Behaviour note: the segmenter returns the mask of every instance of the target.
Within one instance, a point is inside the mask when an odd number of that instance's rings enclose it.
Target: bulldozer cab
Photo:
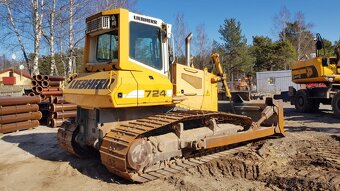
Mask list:
[[[116,9],[101,12],[86,19],[87,26],[85,48],[85,70],[89,72],[107,71],[114,70],[141,70],[145,68],[167,76],[169,72],[169,64],[174,60],[168,58],[173,58],[171,44],[171,25],[167,24],[159,19],[130,12],[124,9]]]

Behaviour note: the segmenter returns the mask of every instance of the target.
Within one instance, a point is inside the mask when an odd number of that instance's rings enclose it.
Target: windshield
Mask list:
[[[160,29],[157,27],[144,24],[135,22],[130,22],[130,58],[154,68],[160,70],[162,69],[161,51]]]
[[[118,59],[118,33],[117,31],[113,31],[111,32],[99,35],[97,38],[97,46],[96,57],[97,61],[110,61],[116,59]]]

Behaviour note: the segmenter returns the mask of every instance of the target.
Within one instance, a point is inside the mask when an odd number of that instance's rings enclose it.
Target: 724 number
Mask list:
[[[165,90],[160,90],[162,91],[156,90],[145,90],[146,94],[146,97],[158,97],[162,96],[165,97],[166,95],[166,94]]]

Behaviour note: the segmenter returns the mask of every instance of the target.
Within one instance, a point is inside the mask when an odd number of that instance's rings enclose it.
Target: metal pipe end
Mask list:
[[[38,81],[42,81],[43,80],[43,76],[39,74],[40,75],[36,75],[36,80]]]

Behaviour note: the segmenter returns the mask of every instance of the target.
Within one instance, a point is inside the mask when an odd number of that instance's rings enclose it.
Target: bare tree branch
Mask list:
[[[209,39],[208,36],[205,31],[205,25],[203,24],[201,24],[196,27],[196,35],[194,41],[195,46],[197,55],[195,60],[199,67],[202,68],[206,67],[210,60],[210,57],[212,49],[212,44]]]
[[[184,56],[184,48],[186,35],[188,34],[188,30],[185,23],[184,16],[183,14],[178,13],[176,17],[176,19],[174,25],[174,36],[175,50],[177,51],[177,55],[181,57],[182,56]]]
[[[26,62],[27,67],[29,71],[30,74],[31,72],[31,68],[30,68],[28,59],[25,47],[23,43],[22,39],[20,35],[17,27],[15,23],[13,18],[12,11],[9,4],[7,0],[3,0],[3,2],[5,5],[7,9],[8,14],[8,18],[11,24],[13,30],[16,36],[22,52],[25,60]]]

